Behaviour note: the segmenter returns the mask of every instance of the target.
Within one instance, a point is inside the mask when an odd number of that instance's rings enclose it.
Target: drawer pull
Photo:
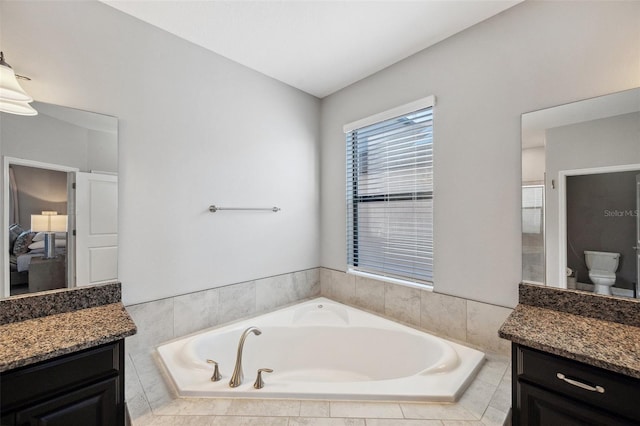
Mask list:
[[[587,390],[600,393],[604,393],[605,391],[604,387],[598,386],[592,386],[573,379],[567,377],[563,374],[561,373],[557,373],[556,375],[558,379],[562,380],[574,386]]]

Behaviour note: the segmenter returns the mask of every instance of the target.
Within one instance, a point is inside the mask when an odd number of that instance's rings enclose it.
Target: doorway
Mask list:
[[[559,191],[562,199],[560,205],[564,210],[560,224],[561,231],[560,236],[561,254],[564,258],[560,264],[564,271],[560,271],[566,285],[568,272],[577,280],[577,289],[590,290],[592,285],[585,260],[584,251],[616,253],[620,255],[615,284],[612,290],[614,295],[628,297],[637,297],[640,261],[637,248],[640,231],[638,225],[639,190],[638,185],[640,166],[631,165],[621,167],[592,169],[567,172],[561,172],[560,184],[564,187]]]
[[[74,221],[74,204],[73,185],[76,169],[58,165],[5,157],[4,166],[4,206],[4,225],[7,232],[4,244],[4,282],[3,295],[8,296],[73,286],[74,280],[73,266],[74,242],[67,230],[72,230]],[[36,220],[56,215],[56,220],[47,222],[63,224],[46,228],[52,232],[47,232]]]

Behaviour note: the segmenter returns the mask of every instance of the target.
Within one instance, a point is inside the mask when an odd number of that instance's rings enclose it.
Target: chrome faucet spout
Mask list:
[[[242,382],[244,378],[243,374],[242,363],[242,359],[243,349],[244,343],[248,335],[252,333],[256,335],[260,335],[262,333],[261,330],[254,326],[251,326],[246,329],[241,336],[239,342],[238,346],[236,362],[234,370],[231,378],[229,384],[229,386],[233,388],[239,386]]]

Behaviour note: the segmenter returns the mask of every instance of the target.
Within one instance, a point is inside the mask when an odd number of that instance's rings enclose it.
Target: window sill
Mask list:
[[[403,286],[413,288],[429,291],[434,291],[433,283],[419,283],[386,276],[361,271],[350,268],[347,268],[347,273],[353,275],[376,280],[379,281],[386,282]]]

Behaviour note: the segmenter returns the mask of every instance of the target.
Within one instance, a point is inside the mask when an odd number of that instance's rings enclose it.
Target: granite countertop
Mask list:
[[[521,287],[520,302],[501,327],[498,333],[501,337],[522,345],[636,378],[640,378],[640,329],[637,325],[639,303],[635,300],[629,300],[627,306],[619,307],[616,313],[604,312],[597,305],[600,301],[604,304],[617,303],[621,301],[610,298],[599,298],[590,300],[591,304],[585,303],[583,308],[576,308],[580,303],[566,303],[583,298],[582,294],[554,289],[538,289],[531,286]],[[631,326],[625,318],[634,318]],[[583,297],[594,297],[587,294]]]
[[[0,326],[0,372],[5,371],[117,340],[135,334],[136,328],[121,302],[106,305],[32,319]]]
[[[0,300],[0,372],[6,371],[118,340],[136,333],[136,327],[121,302],[121,290],[120,283],[108,283],[108,284],[69,289],[56,290]]]

